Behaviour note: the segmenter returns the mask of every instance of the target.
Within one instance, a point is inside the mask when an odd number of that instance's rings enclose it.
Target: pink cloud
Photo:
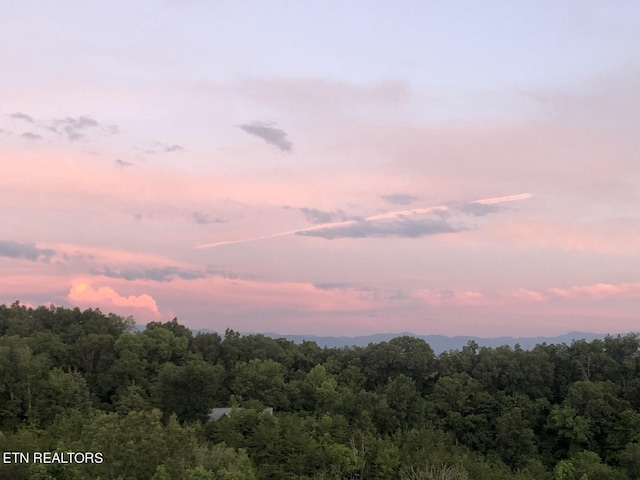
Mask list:
[[[543,313],[545,308],[550,309],[553,301],[558,299],[579,300],[636,299],[640,299],[640,283],[630,283],[612,284],[600,283],[592,285],[573,286],[566,288],[559,288],[555,287],[549,288],[544,291],[539,291],[521,288],[509,291],[489,291],[485,292],[456,290],[432,290],[426,289],[414,291],[414,296],[433,306],[462,306],[471,305],[500,308],[515,304],[528,304],[535,303],[541,305],[542,310],[536,309],[536,313]],[[610,309],[606,312],[611,313],[615,311]]]
[[[114,248],[98,247],[67,243],[43,243],[43,247],[54,249],[58,255],[53,258],[63,260],[63,256],[84,258],[98,263],[103,262],[110,264],[114,262],[131,265],[160,265],[175,264],[176,262],[169,257],[163,255],[148,253],[135,252]]]
[[[593,285],[574,286],[567,288],[550,288],[549,292],[559,297],[566,298],[583,298],[597,300],[611,298],[640,298],[640,283],[629,283],[613,284],[600,283]]]
[[[504,296],[505,299],[509,300],[529,302],[540,302],[546,300],[546,297],[541,293],[536,291],[524,289],[521,288],[511,292],[507,292]]]
[[[415,292],[415,296],[429,304],[435,306],[445,306],[449,305],[464,306],[469,306],[486,304],[488,300],[484,294],[476,291],[444,290],[435,290],[424,289]]]
[[[320,312],[364,310],[376,306],[375,293],[352,288],[324,290],[305,282],[276,282],[210,277],[205,279],[189,280],[176,279],[169,285],[147,285],[163,290],[165,294],[181,301],[192,301],[202,302],[205,298],[213,308],[232,308],[236,311],[285,309],[295,311],[311,311]]]
[[[126,314],[136,313],[143,318],[154,318],[156,319],[161,317],[156,301],[153,297],[147,294],[122,296],[112,288],[105,286],[95,288],[89,284],[84,282],[76,282],[70,288],[66,299],[72,304],[89,308],[94,308],[98,307],[106,311],[117,313],[126,312]]]
[[[596,223],[579,223],[572,219],[552,221],[534,218],[528,213],[519,213],[519,217],[525,216],[526,220],[514,220],[513,216],[494,217],[491,222],[486,222],[481,228],[473,229],[439,239],[453,245],[464,247],[483,245],[500,245],[510,249],[534,248],[543,249],[555,249],[564,251],[581,253],[596,252],[623,255],[640,252],[640,225],[630,220],[626,221],[603,219]]]

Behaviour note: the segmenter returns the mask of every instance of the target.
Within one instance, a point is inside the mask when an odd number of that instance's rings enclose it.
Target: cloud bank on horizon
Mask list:
[[[572,1],[518,5],[471,5],[463,16],[453,5],[403,2],[370,10],[364,2],[330,5],[319,2],[291,4],[285,13],[262,5],[162,2],[154,6],[135,0],[124,7],[106,3],[79,5],[73,11],[43,2],[1,7],[0,55],[14,67],[0,77],[0,201],[3,221],[0,231],[0,301],[102,308],[143,322],[177,318],[193,328],[345,335],[392,331],[470,335],[552,335],[574,330],[625,332],[636,329],[640,297],[640,196],[637,119],[640,114],[640,5],[632,2],[598,5]]]

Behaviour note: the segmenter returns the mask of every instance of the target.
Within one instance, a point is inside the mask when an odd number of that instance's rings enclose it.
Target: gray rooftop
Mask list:
[[[217,421],[218,420],[225,416],[231,415],[230,414],[233,408],[229,407],[224,407],[226,408],[215,408],[210,411],[209,416],[212,419]]]
[[[229,416],[234,409],[231,407],[225,407],[221,408],[213,408],[209,413],[209,418],[215,421],[217,421],[226,416]],[[266,407],[262,413],[273,414],[273,407]],[[234,408],[237,410],[242,410],[242,408]]]

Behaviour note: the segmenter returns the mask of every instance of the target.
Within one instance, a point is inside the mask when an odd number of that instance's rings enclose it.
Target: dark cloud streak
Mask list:
[[[441,219],[431,219],[429,218],[416,220],[407,218],[398,218],[398,219],[379,221],[364,221],[356,222],[345,225],[329,226],[325,228],[310,230],[304,230],[296,233],[297,235],[318,237],[331,240],[341,238],[385,238],[390,237],[417,238],[431,235],[447,233],[452,233],[464,230],[464,228],[454,226]]]
[[[204,278],[207,275],[203,272],[182,270],[176,267],[157,267],[137,269],[131,269],[113,270],[105,266],[103,270],[95,273],[109,277],[122,279],[130,281],[139,280],[149,280],[157,282],[168,282],[176,278],[188,280]]]
[[[72,117],[66,117],[62,119],[58,119],[54,120],[53,124],[50,128],[53,132],[58,132],[58,128],[61,128],[68,140],[73,141],[83,138],[85,134],[81,132],[91,128],[96,128],[100,126],[99,122],[88,116],[81,116],[76,118]]]
[[[342,282],[321,282],[319,283],[314,283],[313,286],[318,289],[323,290],[345,290],[352,287],[350,284]]]
[[[290,152],[292,150],[293,146],[292,142],[287,139],[287,133],[281,129],[265,124],[255,122],[251,124],[240,125],[239,128],[250,134],[261,138],[268,143],[275,146],[282,151]]]
[[[31,116],[21,112],[15,112],[17,113],[10,114],[10,118],[17,119],[25,121],[29,123],[34,123],[34,119]]]
[[[363,218],[355,216],[350,216],[343,211],[339,209],[333,212],[325,211],[313,208],[301,207],[300,210],[308,221],[314,224],[321,224],[337,222],[352,221],[359,221]]]
[[[187,150],[185,148],[180,145],[176,144],[171,145],[167,145],[163,143],[156,141],[152,143],[152,148],[160,147],[159,148],[165,153],[169,153],[181,151]],[[144,153],[155,153],[155,151],[151,150],[149,150]]]
[[[415,195],[407,194],[390,194],[388,195],[381,195],[381,198],[390,203],[397,205],[409,205],[419,198]]]
[[[196,211],[192,214],[194,219],[197,224],[201,224],[226,223],[229,221],[224,219],[218,218],[214,218],[209,215],[205,213]]]
[[[37,141],[42,139],[43,138],[41,135],[35,134],[31,132],[25,132],[20,135],[21,137],[26,139],[29,140]]]
[[[505,209],[501,205],[493,204],[485,204],[474,202],[470,202],[457,206],[459,210],[467,214],[475,216],[484,216],[489,214],[499,212]]]
[[[162,283],[166,283],[178,278],[184,280],[193,280],[202,279],[208,277],[221,277],[229,279],[237,279],[238,275],[208,266],[205,270],[190,269],[192,270],[178,268],[173,266],[113,269],[105,265],[102,270],[94,270],[92,273],[105,276],[111,278],[116,278],[129,281],[144,280]]]
[[[181,145],[173,144],[175,145],[165,146],[165,147],[164,151],[168,153],[185,150],[184,147],[180,146]]]
[[[0,257],[4,257],[16,259],[25,259],[33,261],[41,260],[48,263],[51,258],[56,252],[52,249],[40,249],[35,244],[29,243],[22,243],[9,240],[4,241],[0,241]]]

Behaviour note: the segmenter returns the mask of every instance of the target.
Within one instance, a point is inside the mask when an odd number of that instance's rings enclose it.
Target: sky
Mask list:
[[[453,335],[504,336],[556,335],[572,331],[626,333],[640,326],[640,2],[626,1],[453,2],[132,0],[128,2],[0,1],[0,303],[93,308],[135,318],[139,324],[175,318],[194,329],[346,336],[394,332]]]

